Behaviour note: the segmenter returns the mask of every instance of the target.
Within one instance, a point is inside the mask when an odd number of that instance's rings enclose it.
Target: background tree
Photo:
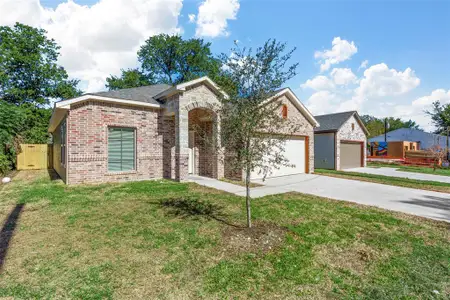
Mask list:
[[[210,49],[211,44],[203,42],[203,39],[195,39],[183,40],[181,36],[175,35],[160,34],[149,38],[138,52],[138,59],[141,64],[141,70],[133,69],[135,70],[122,71],[121,77],[112,76],[106,79],[108,83],[106,86],[111,90],[126,87],[135,87],[157,83],[176,84],[198,78],[204,76],[208,76],[220,84],[221,62],[213,56]]]
[[[283,119],[281,113],[281,103],[276,100],[269,101],[283,85],[296,74],[297,63],[287,66],[294,50],[286,51],[286,44],[280,43],[273,40],[269,40],[254,52],[250,49],[236,47],[231,51],[232,57],[222,54],[221,58],[227,78],[234,84],[223,87],[229,96],[222,98],[218,114],[221,118],[221,133],[220,140],[225,150],[226,164],[237,172],[245,171],[247,224],[251,228],[250,175],[253,171],[260,171],[264,178],[271,172],[272,168],[290,164],[284,155],[285,140],[293,133],[299,129],[294,120],[290,119]],[[281,129],[285,135],[280,136]]]
[[[0,174],[4,174],[8,170],[15,164],[16,155],[20,149],[19,148],[19,144],[21,141],[21,133],[26,127],[26,114],[18,105],[10,104],[5,101],[0,100]]]
[[[45,30],[31,27],[17,22],[14,27],[0,26],[0,99],[7,102],[17,104],[29,103],[37,107],[41,107],[50,103],[50,99],[61,99],[75,97],[81,93],[77,88],[78,80],[69,80],[66,71],[56,63],[59,55],[59,47],[53,39],[47,39]]]
[[[450,104],[441,104],[440,101],[435,101],[431,110],[425,112],[431,117],[433,125],[437,128],[436,129],[435,133],[440,134],[446,134],[447,129],[450,125]]]
[[[18,143],[45,143],[49,142],[48,126],[51,114],[50,102],[56,100],[70,98],[80,95],[81,91],[77,89],[78,80],[69,80],[67,73],[63,68],[57,64],[59,46],[52,39],[48,39],[44,30],[17,23],[12,27],[0,26],[0,147],[0,169],[4,170],[15,165],[15,157],[19,150]]]
[[[137,69],[129,69],[127,70],[122,70],[122,73],[120,77],[112,76],[106,79],[107,82],[106,87],[110,90],[115,90],[143,86],[155,84],[155,80],[149,75],[144,74],[141,70]]]
[[[384,134],[385,130],[384,126],[385,118],[377,118],[373,116],[369,115],[361,115],[361,119],[364,124],[369,132],[369,138],[383,134]],[[400,118],[388,117],[389,131],[390,131],[402,128],[420,129],[419,125],[413,120],[404,121]]]

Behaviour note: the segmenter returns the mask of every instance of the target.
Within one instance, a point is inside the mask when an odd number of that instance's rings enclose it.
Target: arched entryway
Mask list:
[[[214,178],[218,177],[217,169],[218,165],[218,157],[216,149],[217,124],[217,119],[215,114],[212,110],[205,108],[194,108],[188,112],[188,119],[189,137],[188,146],[189,150],[188,169],[188,174],[192,175],[196,175]]]

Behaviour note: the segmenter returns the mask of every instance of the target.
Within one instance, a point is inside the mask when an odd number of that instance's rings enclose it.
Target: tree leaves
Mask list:
[[[435,133],[442,134],[446,133],[448,128],[449,126],[450,128],[450,104],[441,104],[440,101],[434,101],[432,110],[428,111],[425,112],[431,117],[433,125],[435,125],[437,129],[436,129]]]
[[[77,88],[78,80],[69,80],[66,71],[56,63],[59,55],[59,47],[54,40],[46,38],[46,30],[31,27],[17,22],[14,27],[0,26],[0,99],[12,103],[17,104],[30,103],[37,107],[41,107],[50,103],[50,99],[62,99],[71,98],[81,94]]]
[[[198,78],[204,76],[209,76],[212,80],[224,81],[218,78],[220,71],[220,61],[213,56],[210,49],[211,43],[206,43],[201,39],[195,39],[183,40],[179,35],[174,35],[160,34],[149,38],[138,52],[138,59],[141,64],[141,69],[136,69],[122,70],[121,77],[111,76],[107,79],[107,83],[106,87],[112,90],[123,88],[129,88],[160,83],[173,84],[177,84]]]
[[[379,118],[369,115],[362,115],[361,118],[362,121],[369,132],[369,138],[384,134],[385,130],[384,119]],[[389,127],[388,131],[390,131],[402,128],[420,129],[418,124],[412,120],[404,121],[399,118],[389,117],[387,118]]]
[[[121,77],[111,76],[106,79],[107,82],[106,87],[110,90],[116,90],[136,87],[150,85],[154,84],[155,82],[151,75],[147,75],[138,69],[129,69],[127,70],[122,70],[122,74]]]

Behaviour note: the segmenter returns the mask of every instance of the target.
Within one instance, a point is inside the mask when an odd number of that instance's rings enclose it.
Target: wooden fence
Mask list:
[[[17,170],[30,170],[45,169],[52,168],[52,145],[44,144],[20,144],[21,152],[17,156]]]
[[[435,161],[435,157],[434,157],[432,152],[430,151],[422,150],[418,150],[416,151],[406,151],[405,154],[405,162],[406,164],[419,165],[425,165],[430,166],[434,165]],[[437,163],[439,164],[442,162],[440,161]]]

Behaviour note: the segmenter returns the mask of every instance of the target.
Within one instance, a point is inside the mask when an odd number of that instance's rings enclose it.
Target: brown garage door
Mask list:
[[[362,148],[360,143],[353,143],[341,142],[340,147],[340,167],[341,169],[345,169],[361,167]]]

